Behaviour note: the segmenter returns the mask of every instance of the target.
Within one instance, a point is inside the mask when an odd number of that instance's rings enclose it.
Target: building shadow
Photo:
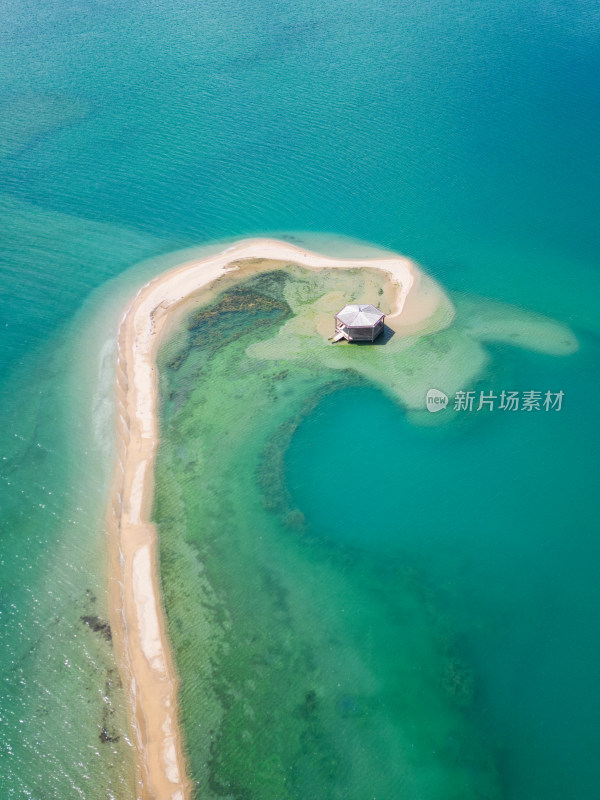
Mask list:
[[[372,342],[370,341],[359,341],[347,342],[345,343],[354,346],[365,346],[369,347],[378,346],[384,346],[396,335],[395,331],[384,324],[383,332]]]

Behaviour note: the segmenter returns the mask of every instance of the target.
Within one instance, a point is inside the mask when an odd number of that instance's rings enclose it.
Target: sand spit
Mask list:
[[[156,357],[167,320],[184,301],[231,269],[231,263],[246,259],[288,261],[307,268],[376,268],[387,272],[397,288],[395,307],[387,319],[401,323],[397,319],[405,307],[407,327],[412,331],[432,315],[437,307],[430,290],[420,293],[421,273],[412,262],[400,256],[372,259],[333,259],[278,240],[248,239],[203,260],[191,261],[161,275],[141,288],[124,313],[119,328],[116,388],[117,392],[117,415],[118,459],[107,517],[111,556],[111,618],[118,661],[130,699],[130,711],[137,749],[137,796],[143,800],[187,800],[191,795],[180,731],[177,720],[177,676],[169,646],[160,594],[156,531],[151,519],[154,485],[154,467],[159,436],[157,411],[158,385]]]

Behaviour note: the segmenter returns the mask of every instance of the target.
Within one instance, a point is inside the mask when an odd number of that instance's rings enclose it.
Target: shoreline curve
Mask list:
[[[386,317],[392,321],[400,316],[410,295],[419,286],[422,274],[414,262],[402,256],[337,260],[276,239],[245,239],[215,255],[185,263],[158,276],[140,289],[120,318],[116,378],[116,410],[117,460],[106,518],[110,565],[109,604],[117,661],[128,698],[128,711],[136,748],[136,797],[140,800],[190,800],[192,788],[187,771],[177,706],[178,678],[169,644],[161,597],[156,529],[151,520],[154,485],[154,468],[159,438],[157,406],[158,380],[156,357],[167,318],[189,298],[232,269],[231,263],[244,259],[286,260],[307,268],[376,268],[388,273],[397,288],[395,309]],[[411,332],[435,311],[429,295],[419,309],[414,303],[409,315]]]

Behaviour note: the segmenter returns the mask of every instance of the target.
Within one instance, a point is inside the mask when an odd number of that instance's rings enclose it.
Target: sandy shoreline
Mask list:
[[[156,356],[167,319],[189,297],[227,272],[232,262],[251,258],[289,261],[309,268],[376,268],[387,272],[397,287],[397,302],[388,319],[393,323],[405,309],[403,319],[412,332],[436,310],[437,297],[430,287],[420,296],[421,273],[411,261],[400,256],[374,259],[336,259],[320,255],[282,241],[267,239],[248,239],[205,259],[188,262],[163,274],[141,288],[123,315],[119,326],[117,372],[116,376],[118,457],[107,516],[111,565],[110,607],[115,646],[124,684],[129,696],[130,712],[137,750],[137,796],[145,800],[187,800],[191,794],[182,741],[177,719],[177,677],[166,633],[166,624],[160,596],[156,531],[151,521],[154,486],[154,466],[159,438],[157,408],[158,384]]]

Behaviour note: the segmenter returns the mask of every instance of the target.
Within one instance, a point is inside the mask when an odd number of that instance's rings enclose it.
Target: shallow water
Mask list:
[[[433,429],[411,426],[399,409],[374,389],[346,390],[326,398],[297,431],[286,457],[286,475],[294,503],[301,509],[314,536],[333,547],[343,545],[365,553],[366,560],[385,550],[388,560],[412,564],[444,610],[474,679],[473,711],[486,739],[492,744],[506,797],[585,797],[597,784],[599,775],[593,754],[599,744],[595,722],[599,708],[591,677],[600,660],[597,644],[591,635],[600,597],[593,577],[598,557],[597,517],[588,504],[594,486],[598,433],[578,435],[577,424],[595,414],[589,400],[596,392],[590,350],[584,345],[583,352],[560,361],[513,351],[494,353],[501,365],[495,381],[513,386],[560,385],[568,398],[566,407],[556,416],[516,414],[507,419],[497,410],[478,419],[462,418],[447,427]],[[377,446],[380,461],[376,476],[361,476],[361,480],[330,480],[343,451],[359,453]],[[368,529],[355,523],[362,518],[374,519]]]
[[[531,675],[516,680],[523,663],[557,679],[565,665],[562,656],[539,658],[564,621],[550,614],[547,626],[529,630],[552,592],[548,611],[575,603],[587,621],[594,608],[555,573],[557,560],[564,562],[573,547],[572,524],[579,532],[569,574],[591,585],[595,522],[573,515],[570,504],[592,491],[594,441],[581,439],[576,461],[552,459],[557,447],[573,447],[572,420],[585,412],[576,399],[589,390],[589,352],[553,357],[492,345],[479,380],[496,391],[560,385],[572,404],[559,411],[448,414],[444,425],[424,426],[423,413],[408,417],[393,389],[394,365],[422,363],[426,374],[440,375],[436,362],[453,358],[451,349],[438,347],[436,357],[418,343],[407,353],[385,341],[377,389],[362,378],[359,365],[332,368],[327,360],[331,344],[317,345],[309,324],[337,279],[350,297],[357,273],[316,275],[296,269],[290,276],[271,271],[243,281],[192,313],[166,346],[161,357],[163,421],[155,515],[160,531],[162,575],[169,625],[182,681],[182,710],[187,748],[198,796],[305,797],[415,796],[420,798],[502,796],[509,779],[511,796],[524,797],[536,786],[565,791],[571,761],[539,753],[539,738],[547,724],[557,726],[556,740],[567,746],[572,729],[558,732],[564,709],[555,703],[556,683],[545,681],[547,711],[538,719],[542,681],[531,696]],[[594,743],[589,706],[571,718],[590,738],[580,777],[582,791],[595,777],[589,770]],[[282,331],[297,319],[292,353],[281,347]],[[376,351],[338,344],[356,357]],[[477,302],[458,297],[463,313]],[[572,516],[563,529],[555,520]]]
[[[0,365],[1,651],[0,788],[8,797],[127,797],[133,793],[126,741],[102,741],[107,675],[115,667],[107,640],[80,617],[106,617],[102,509],[110,465],[111,363],[116,325],[127,295],[173,261],[159,259],[127,275],[130,266],[182,247],[263,232],[286,231],[310,244],[315,231],[331,231],[314,246],[336,254],[354,248],[340,233],[386,246],[416,258],[447,287],[535,309],[573,327],[582,349],[565,359],[526,355],[496,344],[489,362],[494,386],[564,387],[566,403],[556,420],[520,418],[504,432],[502,419],[423,429],[375,391],[340,389],[348,408],[379,408],[366,424],[389,418],[389,430],[405,431],[415,466],[431,460],[444,470],[447,493],[436,495],[448,516],[459,515],[457,556],[474,559],[469,575],[454,578],[455,625],[481,607],[489,617],[510,615],[515,637],[465,636],[471,668],[477,675],[478,730],[502,742],[494,758],[507,797],[595,796],[600,784],[590,752],[595,745],[596,690],[594,531],[598,515],[594,486],[595,401],[598,389],[598,138],[598,18],[594,2],[488,2],[320,3],[223,4],[137,0],[119,5],[91,0],[74,3],[15,0],[3,6],[0,57]],[[335,482],[328,502],[299,479],[306,418],[286,456],[288,488],[310,527],[346,509],[344,487]],[[421,584],[443,585],[449,564],[432,558],[444,544],[433,516],[419,530],[420,556],[407,544]],[[385,475],[398,475],[397,449],[381,476],[382,532],[391,531]],[[426,467],[410,495],[430,506]],[[477,547],[480,517],[492,528],[489,553]],[[504,481],[513,476],[499,499],[483,481],[484,473]],[[311,374],[288,413],[323,382]],[[124,732],[124,695],[112,686],[112,702]],[[342,387],[349,377],[337,368],[330,380]],[[498,450],[501,440],[511,444],[512,462]],[[318,462],[331,463],[326,436]],[[450,492],[459,479],[478,490]],[[425,518],[404,501],[412,522]],[[316,531],[313,546],[328,550]],[[341,432],[356,431],[348,417]]]
[[[492,758],[479,741],[470,716],[470,677],[434,607],[424,604],[419,585],[403,560],[382,563],[382,552],[367,562],[310,535],[301,510],[291,505],[281,458],[299,420],[310,414],[317,396],[348,384],[348,378],[319,366],[310,356],[291,362],[248,360],[246,345],[278,328],[291,311],[285,302],[289,282],[281,272],[263,274],[226,293],[214,308],[194,312],[186,329],[170,342],[163,357],[163,435],[157,469],[158,483],[155,515],[160,531],[162,579],[169,625],[182,681],[182,710],[189,756],[198,797],[239,796],[260,798],[397,796],[495,796],[498,791]],[[331,287],[332,277],[304,272],[294,279],[306,300]],[[326,482],[336,482],[335,466]]]

